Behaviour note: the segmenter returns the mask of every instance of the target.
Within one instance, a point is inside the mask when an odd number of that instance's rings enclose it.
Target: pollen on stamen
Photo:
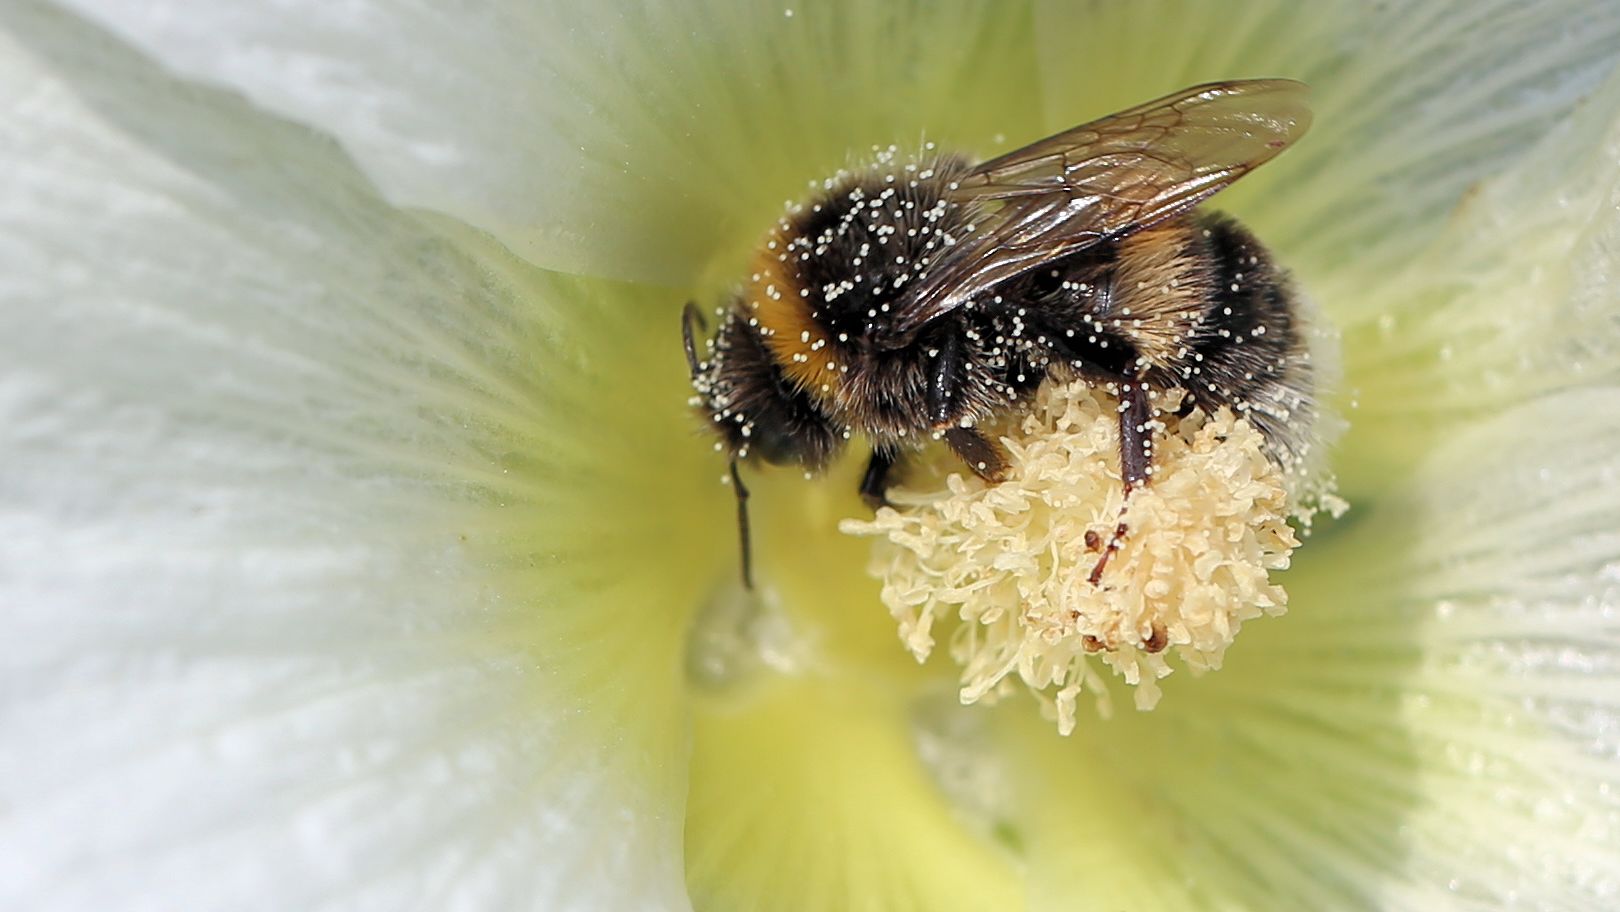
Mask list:
[[[1243,621],[1284,612],[1287,595],[1270,574],[1286,567],[1298,541],[1288,521],[1290,503],[1283,473],[1267,455],[1262,434],[1229,411],[1175,415],[1176,395],[1167,396],[1157,421],[1152,484],[1137,487],[1125,504],[1120,474],[1116,398],[1081,381],[1043,386],[1026,415],[996,428],[1009,456],[1009,479],[990,486],[942,456],[909,472],[906,485],[886,492],[890,504],[869,521],[845,520],[841,531],[875,539],[869,571],[882,582],[882,599],[899,625],[901,641],[920,662],[930,655],[940,632],[960,670],[960,698],[965,704],[1007,697],[1021,680],[1064,735],[1076,728],[1078,697],[1089,692],[1105,717],[1111,710],[1103,675],[1105,668],[1133,687],[1137,709],[1151,709],[1161,696],[1157,682],[1179,665],[1197,674],[1217,668]],[[1129,530],[1110,556],[1099,585],[1088,578],[1122,521]]]

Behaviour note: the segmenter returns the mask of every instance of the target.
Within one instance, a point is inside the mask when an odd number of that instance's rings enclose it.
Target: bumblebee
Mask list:
[[[748,282],[726,302],[706,354],[699,356],[694,334],[705,322],[694,304],[683,313],[683,335],[697,406],[729,455],[743,545],[743,580],[751,585],[746,498],[737,463],[757,459],[819,472],[858,434],[872,446],[860,493],[872,505],[882,504],[888,472],[907,451],[939,439],[972,471],[991,484],[1005,479],[1009,458],[979,426],[1023,406],[1048,376],[1079,377],[1105,386],[1118,397],[1123,493],[1150,482],[1156,398],[1180,390],[1186,408],[1231,408],[1263,432],[1270,455],[1285,471],[1296,467],[1308,447],[1315,415],[1309,354],[1291,280],[1250,232],[1229,217],[1197,208],[1201,202],[1275,156],[1304,134],[1310,121],[1304,84],[1272,79],[1205,83],[1086,124],[981,163],[934,149],[903,163],[891,148],[871,168],[823,181],[816,197],[788,211],[755,254]],[[1123,517],[1090,577],[1095,584],[1127,533]]]

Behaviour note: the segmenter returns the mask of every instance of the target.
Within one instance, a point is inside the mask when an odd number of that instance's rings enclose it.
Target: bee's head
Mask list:
[[[700,409],[734,459],[757,457],[773,465],[797,465],[812,473],[821,470],[837,451],[845,436],[823,413],[815,400],[787,379],[757,330],[734,309],[728,310],[709,347],[708,359],[699,359],[693,332],[694,325],[702,329],[702,315],[689,303],[683,316],[683,334],[694,390],[694,405]]]

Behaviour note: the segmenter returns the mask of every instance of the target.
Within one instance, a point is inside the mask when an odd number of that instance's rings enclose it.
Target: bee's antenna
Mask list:
[[[749,496],[749,492],[742,482],[737,466],[737,462],[734,458],[730,463],[730,475],[733,485],[737,503],[737,515],[740,544],[742,582],[746,589],[752,589],[750,532],[746,502]]]
[[[700,330],[706,330],[706,324],[700,310],[694,302],[689,301],[683,310],[682,325],[685,352],[689,367],[691,376],[694,380],[700,372],[700,364],[696,351],[696,346],[693,333],[693,323],[697,324]],[[735,470],[733,466],[733,475],[735,478]]]
[[[746,502],[750,494],[738,472],[737,461],[734,457],[729,464],[730,478],[732,482],[737,503],[737,516],[740,544],[742,582],[746,589],[752,589],[750,530]],[[697,354],[693,328],[695,324],[702,331],[706,331],[707,326],[702,314],[695,302],[688,301],[683,310],[682,329],[685,353],[692,379],[696,381],[701,370],[701,364]]]

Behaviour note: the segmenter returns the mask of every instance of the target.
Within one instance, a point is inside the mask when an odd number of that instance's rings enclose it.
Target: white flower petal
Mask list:
[[[1034,96],[1002,88],[1034,84],[1027,13],[961,0],[923,5],[696,2],[639,5],[502,2],[478,7],[419,0],[260,3],[249,0],[64,0],[188,76],[233,87],[264,107],[332,133],[394,202],[441,210],[488,230],[538,265],[629,278],[687,282],[723,247],[752,244],[778,214],[782,200],[802,196],[806,180],[824,177],[868,144],[988,135],[1033,120]]]
[[[680,846],[686,773],[678,611],[697,582],[679,563],[731,545],[690,541],[668,526],[700,492],[630,471],[619,453],[629,439],[684,478],[699,473],[684,423],[674,304],[543,276],[472,232],[428,225],[387,207],[330,142],[252,110],[234,95],[188,87],[68,16],[11,6],[2,13],[0,221],[0,603],[8,643],[0,658],[0,906],[9,909],[678,909],[686,907]],[[622,574],[639,553],[672,562],[668,573]],[[628,333],[655,312],[668,320],[669,333]],[[636,509],[659,496],[671,510]]]
[[[1354,500],[1362,489],[1375,489],[1391,467],[1409,464],[1460,428],[1521,402],[1557,391],[1614,382],[1620,371],[1620,167],[1620,73],[1594,92],[1570,120],[1556,127],[1510,171],[1479,184],[1414,263],[1392,275],[1368,302],[1341,291],[1342,307],[1354,320],[1344,331],[1345,364],[1353,430],[1344,440],[1340,472]]]
[[[1422,614],[1424,651],[1403,697],[1404,719],[1422,763],[1421,793],[1427,799],[1412,812],[1405,832],[1413,882],[1444,883],[1460,899],[1537,908],[1608,909],[1620,901],[1620,791],[1620,532],[1620,387],[1566,392],[1512,411],[1454,441],[1407,493],[1406,509],[1421,518],[1412,552],[1402,558],[1412,569],[1408,603]],[[1423,908],[1409,887],[1390,888],[1410,908]]]

